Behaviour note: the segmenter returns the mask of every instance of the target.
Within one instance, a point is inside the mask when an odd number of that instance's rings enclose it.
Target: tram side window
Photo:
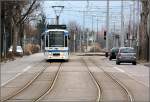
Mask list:
[[[66,48],[68,46],[67,41],[68,43],[67,39],[67,36],[65,36],[65,46]]]
[[[46,39],[45,43],[45,47],[48,47],[48,36],[44,36],[46,37],[45,41]]]

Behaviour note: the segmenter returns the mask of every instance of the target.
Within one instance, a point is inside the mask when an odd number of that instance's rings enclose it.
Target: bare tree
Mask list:
[[[26,21],[26,19],[30,13],[33,13],[31,12],[35,9],[34,6],[37,0],[32,0],[34,1],[30,4],[32,5],[29,5],[29,7],[22,15],[22,13],[23,8],[21,7],[25,5],[21,5],[19,4],[23,2],[17,1],[16,2],[17,4],[13,6],[13,12],[12,17],[13,19],[12,20],[14,33],[13,36],[13,51],[12,49],[14,55],[16,52],[16,48],[18,41],[18,39],[17,39],[19,35],[20,27],[22,27],[21,24],[22,26],[22,21],[23,23],[25,19]]]
[[[147,31],[147,26],[148,14],[150,13],[149,4],[150,1],[148,0],[141,0],[142,6],[141,20],[140,29],[140,58],[145,59],[148,61],[149,59],[148,55],[149,57],[149,50],[150,52],[149,47],[149,35]]]
[[[3,23],[2,21],[1,29],[3,29],[2,33],[1,42],[2,42],[1,44],[2,46],[3,44],[1,52],[4,48],[7,51],[6,45],[5,47],[3,43],[7,42],[2,40],[6,36],[7,32],[9,35],[8,35],[11,40],[12,41],[10,41],[13,46],[13,53],[15,56],[16,50],[16,45],[17,47],[18,43],[21,43],[21,39],[23,36],[24,26],[26,21],[28,20],[29,16],[30,15],[38,8],[40,3],[35,0],[20,0],[8,1],[3,1],[5,0],[1,1],[1,16]]]
[[[80,42],[82,35],[81,36],[82,32],[81,28],[79,24],[76,24],[78,23],[74,21],[70,21],[67,26],[68,30],[69,30],[70,38],[70,50],[73,51],[74,51],[78,48],[79,48],[80,43],[81,41]],[[81,46],[80,45],[80,47],[81,47]]]

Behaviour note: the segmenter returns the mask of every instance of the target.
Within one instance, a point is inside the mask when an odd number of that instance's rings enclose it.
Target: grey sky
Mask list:
[[[71,21],[75,21],[82,26],[83,24],[83,12],[81,12],[86,10],[90,12],[86,12],[85,21],[85,27],[91,28],[91,15],[95,15],[100,16],[99,19],[99,29],[105,26],[106,18],[106,9],[107,1],[105,0],[102,1],[88,1],[90,2],[84,1],[44,1],[42,5],[43,5],[44,11],[46,15],[47,18],[55,18],[55,14],[53,8],[52,10],[52,6],[64,6],[64,9],[60,16],[60,23],[66,24]],[[121,12],[120,14],[121,8],[121,1],[117,1],[119,0],[115,1],[110,1],[110,25],[111,27],[114,23],[111,22],[115,22],[116,24],[116,26],[120,26],[120,22]],[[125,1],[124,4],[124,8],[125,22],[127,22],[129,20],[130,16],[130,4],[133,5],[133,2],[127,1]],[[96,17],[94,17],[94,28],[96,28]],[[51,20],[52,19],[48,19],[49,23]]]

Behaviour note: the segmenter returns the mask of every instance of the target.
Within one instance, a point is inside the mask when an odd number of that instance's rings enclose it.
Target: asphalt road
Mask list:
[[[131,93],[134,99],[134,102],[149,102],[149,67],[147,67],[142,64],[133,65],[129,63],[125,64],[117,65],[115,64],[115,60],[110,61],[103,56],[81,56],[71,55],[69,62],[63,62],[60,68],[60,73],[59,71],[58,77],[51,91],[46,94],[45,96],[40,99],[40,102],[78,102],[96,102],[98,95],[98,91],[97,87],[89,73],[90,70],[97,82],[101,88],[101,102],[128,102],[127,96],[122,87],[118,85],[103,72],[105,71],[112,76],[116,80],[120,81]],[[1,75],[2,79],[1,92],[1,99],[12,94],[24,86],[28,82],[34,78],[34,76],[43,69],[45,65],[47,66],[42,74],[30,85],[21,92],[7,101],[10,102],[35,102],[33,101],[48,89],[46,88],[51,86],[55,77],[56,72],[60,63],[61,62],[54,62],[50,64],[44,60],[43,54],[39,53],[33,55],[24,57],[7,63],[3,63],[1,67]],[[82,58],[87,64],[87,66],[83,63]],[[91,62],[94,61],[95,63]]]

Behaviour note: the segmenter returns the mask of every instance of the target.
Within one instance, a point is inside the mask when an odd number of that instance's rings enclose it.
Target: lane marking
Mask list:
[[[125,73],[125,71],[121,69],[120,69],[117,67],[112,67],[119,71],[123,73]]]
[[[125,73],[125,71],[121,69],[120,69],[117,67],[112,67],[119,71],[123,73],[124,73],[129,77],[133,80],[147,87],[149,87],[149,85],[145,84],[140,80],[137,80],[136,77],[133,76],[137,76],[129,72],[127,73],[128,72]]]
[[[1,83],[1,87],[2,87],[8,83],[16,78],[27,71],[31,68],[31,66],[27,66],[26,68],[21,71],[23,72],[20,72],[13,77],[2,84]]]
[[[31,68],[31,66],[26,67],[23,71],[24,72],[25,72]]]

